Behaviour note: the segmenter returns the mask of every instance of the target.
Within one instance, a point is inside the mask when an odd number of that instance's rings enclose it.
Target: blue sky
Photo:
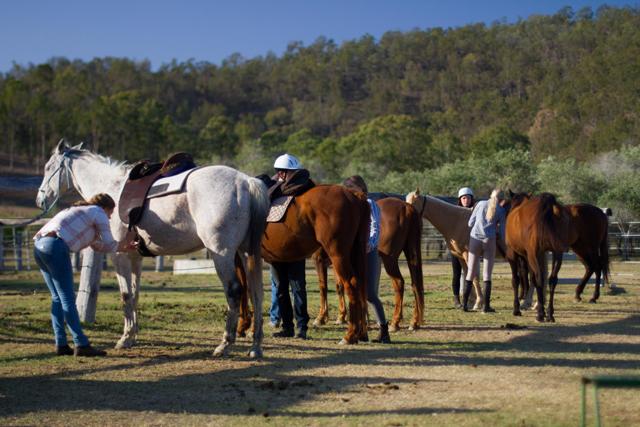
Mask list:
[[[489,1],[475,0],[316,0],[229,0],[225,1],[183,0],[179,1],[151,0],[62,1],[44,0],[8,0],[0,4],[0,72],[10,71],[13,62],[23,65],[42,63],[55,56],[88,61],[95,57],[111,56],[150,61],[153,69],[174,59],[180,62],[190,60],[218,63],[236,52],[249,59],[272,52],[280,56],[292,40],[308,45],[321,35],[339,44],[369,34],[378,39],[387,31],[404,31],[437,27],[455,27],[478,22],[490,23],[499,20],[514,22],[534,14],[553,14],[566,5],[576,10],[589,5],[595,11],[602,4],[639,7],[640,0],[611,1],[493,0]]]

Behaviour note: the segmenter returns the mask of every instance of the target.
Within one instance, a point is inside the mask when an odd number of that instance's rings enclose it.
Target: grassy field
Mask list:
[[[241,338],[227,359],[214,359],[211,354],[222,334],[225,311],[222,289],[217,279],[205,276],[173,276],[169,273],[145,273],[140,302],[139,346],[129,350],[109,350],[108,358],[82,359],[54,356],[48,308],[51,300],[38,272],[0,273],[0,425],[255,425],[371,425],[380,426],[435,425],[576,426],[580,415],[580,377],[590,374],[640,375],[640,263],[613,263],[613,278],[619,290],[615,295],[603,294],[598,304],[573,303],[573,279],[583,274],[580,264],[566,261],[560,275],[564,279],[558,289],[555,324],[538,324],[530,310],[518,319],[511,315],[511,293],[506,264],[498,263],[494,279],[496,314],[464,313],[453,309],[450,302],[450,265],[443,263],[425,263],[426,297],[426,319],[423,330],[412,332],[404,329],[392,335],[393,345],[362,344],[346,347],[336,345],[345,328],[334,324],[310,330],[310,341],[270,338],[271,328],[266,327],[265,358],[256,362],[245,357],[251,341]],[[111,348],[120,336],[122,324],[119,296],[112,272],[104,275],[96,322],[85,329],[96,346]],[[601,413],[606,425],[640,425],[640,393],[636,390],[604,390],[600,392]],[[309,309],[312,317],[318,312],[317,278],[308,269]],[[381,288],[388,316],[393,308],[389,280],[383,273]],[[337,313],[335,295],[330,293],[331,317]],[[405,299],[405,318],[409,317],[413,301]],[[591,393],[589,397],[590,422],[594,419]]]

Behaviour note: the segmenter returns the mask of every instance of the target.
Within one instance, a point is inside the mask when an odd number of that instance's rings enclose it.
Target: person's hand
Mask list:
[[[139,243],[136,241],[123,241],[119,243],[118,251],[121,252],[129,252],[137,250]]]

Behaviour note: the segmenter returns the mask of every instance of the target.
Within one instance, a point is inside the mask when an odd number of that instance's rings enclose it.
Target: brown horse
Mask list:
[[[441,233],[446,242],[452,256],[456,256],[460,259],[463,271],[466,277],[467,267],[468,248],[470,233],[468,222],[472,212],[472,209],[457,206],[428,195],[421,195],[418,188],[416,191],[409,192],[404,200],[411,205]],[[482,290],[477,276],[473,282],[474,288],[476,295],[476,300],[473,309],[478,310],[483,306],[484,302]]]
[[[574,241],[569,242],[569,246],[584,266],[586,271],[575,291],[575,300],[580,302],[582,293],[588,281],[595,272],[596,278],[596,283],[593,295],[589,302],[594,304],[600,296],[600,283],[602,278],[603,284],[609,283],[609,273],[610,267],[608,249],[608,216],[598,207],[584,203],[564,205],[570,217],[571,225],[575,230],[570,234],[576,237]],[[549,284],[557,283],[563,255],[562,253],[553,253],[552,268],[549,277]],[[530,193],[510,193],[513,208],[531,197]],[[522,293],[529,294],[528,274],[526,268],[519,273],[523,292],[519,295],[522,299]]]
[[[514,315],[521,315],[518,290],[521,272],[519,266],[520,257],[526,259],[528,268],[532,273],[538,300],[536,319],[541,322],[545,320],[544,297],[544,287],[546,279],[546,250],[555,253],[562,253],[569,249],[569,243],[576,240],[575,230],[572,225],[570,216],[567,210],[556,200],[555,196],[549,193],[543,193],[538,196],[523,200],[521,204],[511,208],[506,224],[507,259],[512,269],[512,285],[514,292]],[[557,279],[549,282],[550,293],[548,310],[546,320],[554,322],[554,296]]]
[[[404,253],[411,276],[411,284],[415,301],[413,316],[409,329],[417,329],[423,324],[424,306],[424,289],[420,245],[421,241],[422,223],[419,213],[410,205],[401,200],[392,197],[379,200],[375,203],[380,207],[381,219],[378,251],[386,271],[391,278],[395,294],[395,308],[393,318],[388,328],[393,331],[398,329],[403,316],[404,279],[399,269],[398,260],[400,253]],[[330,260],[323,250],[318,250],[313,257],[319,277],[320,295],[320,311],[314,322],[315,326],[324,325],[328,320],[327,287],[327,270]],[[346,316],[343,287],[338,282],[337,289],[339,304],[339,315],[336,323],[341,324],[345,322]]]
[[[348,330],[341,343],[355,344],[360,340],[367,341],[366,308],[366,248],[369,232],[369,206],[363,194],[350,191],[340,185],[318,185],[295,198],[287,210],[284,220],[280,222],[268,223],[262,241],[262,257],[267,262],[290,262],[308,258],[321,247],[332,262],[339,284],[345,289],[349,302],[349,319]],[[237,328],[238,335],[244,335],[244,331],[252,325],[246,295],[242,298],[240,310],[241,322]],[[242,269],[240,261],[236,259],[236,269]]]

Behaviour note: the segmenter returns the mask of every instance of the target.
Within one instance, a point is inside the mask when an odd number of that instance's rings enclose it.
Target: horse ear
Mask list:
[[[75,146],[71,147],[72,149],[77,150],[81,150],[84,143],[85,142],[81,142]]]
[[[416,195],[420,195],[420,191],[419,187],[416,187],[415,193]]]
[[[533,194],[533,192],[529,192],[528,194],[528,198],[531,198]]]
[[[56,147],[56,151],[60,154],[62,154],[68,146],[66,144],[64,138],[61,138]]]
[[[511,189],[507,190],[509,191],[509,197],[512,198],[513,198],[514,194],[515,195],[512,191]]]

